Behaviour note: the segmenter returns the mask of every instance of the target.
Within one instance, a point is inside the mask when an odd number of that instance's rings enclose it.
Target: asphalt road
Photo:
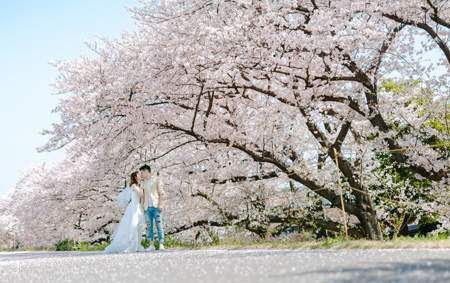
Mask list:
[[[345,282],[450,282],[450,249],[409,249],[407,250],[229,250],[173,251],[145,253],[103,255],[99,252],[30,252],[0,253],[0,282],[153,282],[157,283],[174,282]]]

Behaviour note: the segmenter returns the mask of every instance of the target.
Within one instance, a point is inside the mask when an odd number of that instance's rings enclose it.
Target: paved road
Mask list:
[[[412,249],[408,250],[252,250],[226,251],[173,251],[146,253],[104,255],[98,252],[30,252],[0,253],[0,282],[153,282],[157,283],[174,282],[341,282],[450,282],[450,249]]]

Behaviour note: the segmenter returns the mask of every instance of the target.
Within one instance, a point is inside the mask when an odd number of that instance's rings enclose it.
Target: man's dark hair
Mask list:
[[[142,171],[149,171],[147,172],[151,173],[151,169],[149,165],[145,164],[146,165],[141,166],[139,170]]]

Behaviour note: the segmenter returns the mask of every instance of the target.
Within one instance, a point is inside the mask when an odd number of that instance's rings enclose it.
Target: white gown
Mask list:
[[[118,196],[117,203],[122,206],[129,202],[125,212],[120,222],[113,233],[111,243],[104,249],[103,253],[112,253],[135,252],[143,252],[145,248],[141,245],[142,233],[145,223],[144,213],[139,201],[139,195],[135,192],[131,190],[131,187],[128,187]]]

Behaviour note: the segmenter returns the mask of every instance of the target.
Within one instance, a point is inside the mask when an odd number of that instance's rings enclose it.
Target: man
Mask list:
[[[158,236],[159,244],[159,250],[164,251],[165,249],[163,244],[164,240],[164,233],[162,225],[161,213],[163,209],[163,198],[164,194],[163,185],[161,178],[151,175],[151,169],[149,165],[144,165],[140,168],[141,176],[143,179],[143,187],[144,191],[143,200],[143,207],[145,211],[147,227],[147,236],[150,242],[150,246],[145,251],[155,251],[154,240],[154,235],[153,222],[155,221]]]

